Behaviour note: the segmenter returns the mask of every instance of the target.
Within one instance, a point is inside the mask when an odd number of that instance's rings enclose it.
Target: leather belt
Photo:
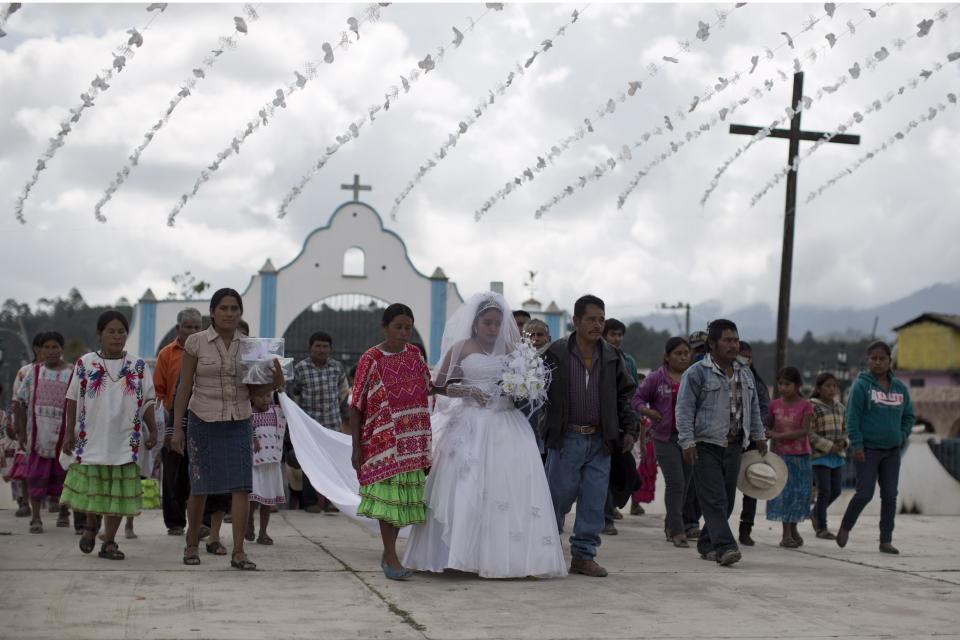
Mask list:
[[[591,435],[597,433],[600,429],[596,426],[568,424],[570,431],[583,435]]]

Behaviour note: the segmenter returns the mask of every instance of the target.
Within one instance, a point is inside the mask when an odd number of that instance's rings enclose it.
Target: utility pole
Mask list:
[[[661,303],[660,308],[664,310],[685,310],[685,335],[682,337],[687,338],[690,334],[690,311],[691,307],[690,303],[680,302],[673,305],[669,305],[666,303]]]

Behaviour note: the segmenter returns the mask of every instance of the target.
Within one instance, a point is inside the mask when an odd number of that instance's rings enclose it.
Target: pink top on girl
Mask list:
[[[799,430],[806,416],[813,416],[813,405],[807,398],[791,404],[785,403],[782,398],[777,398],[770,403],[770,411],[773,433],[782,433]],[[795,440],[780,440],[774,441],[774,452],[780,455],[797,455],[810,454],[811,450],[808,435]]]

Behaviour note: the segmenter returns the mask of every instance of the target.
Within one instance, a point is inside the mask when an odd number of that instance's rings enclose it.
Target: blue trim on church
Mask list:
[[[141,353],[136,355],[146,358],[152,358],[155,354],[156,316],[156,301],[152,300],[141,300],[139,303],[139,348]]]
[[[562,313],[545,313],[546,324],[547,323],[551,338],[555,340],[563,336],[561,324]]]
[[[430,365],[434,365],[439,360],[441,348],[441,341],[446,322],[447,294],[448,280],[438,278],[431,280],[431,307],[430,330],[430,344],[428,350],[428,360]]]
[[[261,284],[261,294],[260,317],[259,337],[268,338],[275,338],[276,330],[277,281],[277,273],[268,273],[260,272]]]

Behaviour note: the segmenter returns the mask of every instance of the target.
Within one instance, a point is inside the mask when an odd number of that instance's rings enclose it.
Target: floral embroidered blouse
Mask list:
[[[358,484],[366,486],[399,474],[429,467],[431,457],[431,432],[428,399],[430,372],[419,350],[409,343],[404,350],[395,354],[387,353],[376,347],[366,351],[358,361],[351,402],[351,406],[363,414],[360,440],[361,448],[361,467]]]
[[[75,431],[74,463],[118,466],[139,461],[145,412],[155,403],[153,378],[144,360],[135,356],[125,355],[118,370],[96,353],[87,353],[77,361],[66,397],[77,402]],[[111,375],[111,370],[117,371],[116,375]]]

